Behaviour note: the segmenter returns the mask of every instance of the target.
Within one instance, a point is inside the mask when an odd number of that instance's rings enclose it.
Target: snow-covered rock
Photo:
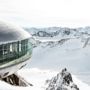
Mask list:
[[[79,90],[78,86],[74,83],[71,75],[67,70],[66,68],[64,69],[54,77],[50,80],[46,80],[46,81],[48,85],[46,89],[47,90]]]

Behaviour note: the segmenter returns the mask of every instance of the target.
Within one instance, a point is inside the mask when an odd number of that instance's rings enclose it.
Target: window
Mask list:
[[[21,41],[19,41],[19,52],[21,52]]]
[[[13,52],[12,45],[11,43],[10,46],[10,52]]]
[[[1,65],[4,61],[4,63],[7,62],[14,60],[16,60],[18,58],[22,57],[22,56],[31,54],[32,52],[32,45],[29,41],[29,39],[24,40],[11,43],[4,44],[0,45],[0,63]],[[29,54],[27,54],[27,53],[28,53]],[[25,56],[25,57],[26,57],[27,56]],[[27,57],[28,59],[28,56]]]
[[[9,54],[8,53],[8,44],[4,44],[3,47],[3,55]]]
[[[13,44],[12,42],[12,51],[15,53],[17,53],[18,49],[17,46],[18,48],[17,43],[18,42],[14,42]]]

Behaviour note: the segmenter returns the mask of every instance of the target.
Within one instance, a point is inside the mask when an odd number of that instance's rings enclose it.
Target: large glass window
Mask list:
[[[0,45],[0,63],[13,60],[25,55],[30,54],[31,54],[32,50],[32,46],[28,39],[24,40],[23,40],[11,43],[4,44]]]

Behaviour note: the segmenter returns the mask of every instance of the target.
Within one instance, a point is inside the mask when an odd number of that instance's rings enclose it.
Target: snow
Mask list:
[[[47,70],[41,70],[37,68],[33,68],[31,69],[23,69],[19,71],[18,70],[18,74],[25,78],[27,81],[33,84],[33,86],[27,87],[22,87],[12,86],[2,81],[0,81],[0,90],[45,90],[45,80],[50,79],[58,73],[57,71]],[[78,85],[80,90],[90,90],[90,86],[89,86],[86,84],[77,79],[74,75],[73,77],[73,81],[76,82],[74,83]]]
[[[50,79],[58,73],[61,69],[66,67],[73,75],[73,80],[77,86],[78,86],[80,90],[90,90],[90,86],[87,84],[90,84],[90,83],[86,84],[85,82],[88,82],[90,79],[90,63],[89,65],[90,59],[90,46],[88,43],[83,49],[85,42],[84,38],[85,39],[87,35],[85,35],[85,37],[79,33],[77,34],[82,37],[81,38],[73,37],[73,31],[72,34],[69,36],[65,36],[64,34],[64,37],[60,36],[57,36],[53,38],[49,37],[34,37],[42,43],[38,43],[37,48],[36,46],[33,50],[33,54],[31,60],[31,62],[24,68],[18,71],[17,73],[22,76],[26,80],[32,84],[34,85],[32,86],[26,87],[22,87],[12,86],[2,81],[0,81],[0,90],[45,90],[46,87],[45,80]],[[59,42],[59,41],[63,39],[66,41]],[[86,74],[83,76],[84,72]],[[80,31],[82,32],[84,30]],[[51,30],[50,32],[52,32]],[[35,41],[34,43],[36,43]],[[88,77],[87,75],[88,73]],[[84,78],[85,76],[85,80]],[[81,77],[82,76],[84,77]]]
[[[30,65],[27,66],[30,67],[37,67],[43,69],[41,68],[46,69],[52,69],[56,70],[60,68],[68,67],[70,71],[74,73],[83,72],[88,72],[90,69],[88,61],[89,63],[90,54],[89,56],[90,51],[90,47],[88,46],[84,48],[83,47],[84,43],[80,41],[82,40],[78,39],[71,39],[67,41],[62,45],[58,45],[60,44],[53,46],[54,45],[49,45],[46,43],[42,44],[44,43],[41,44],[33,50],[33,54],[32,59]],[[83,66],[84,64],[84,68]]]
[[[73,77],[74,82],[78,85],[80,90],[90,90],[90,86],[84,83],[79,80],[74,76]]]

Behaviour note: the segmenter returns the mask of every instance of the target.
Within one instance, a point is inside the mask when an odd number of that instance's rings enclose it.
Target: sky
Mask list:
[[[0,0],[0,20],[8,21],[12,23],[16,24],[20,26],[37,27],[43,27],[60,26],[77,27],[86,26],[90,26],[90,0]]]

